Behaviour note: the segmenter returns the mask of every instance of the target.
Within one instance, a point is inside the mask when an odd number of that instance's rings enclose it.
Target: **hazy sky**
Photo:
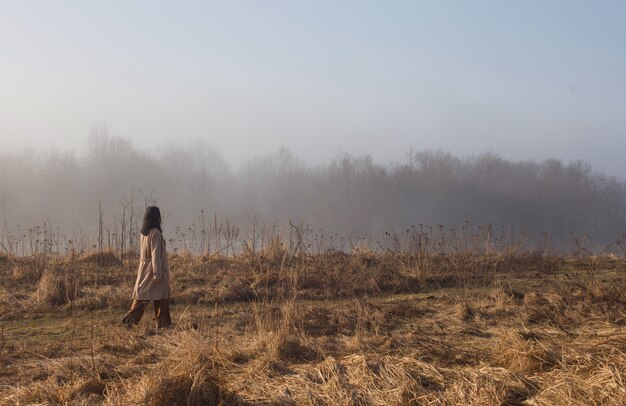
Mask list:
[[[139,148],[204,139],[217,148],[231,164],[286,146],[311,163],[330,160],[339,150],[371,154],[380,162],[401,158],[409,147],[419,150],[441,148],[463,156],[489,150],[512,159],[585,159],[600,169],[626,178],[626,29],[626,1],[236,1],[1,1],[0,6],[0,149],[9,150],[33,146],[82,150],[93,125],[106,124],[113,135],[128,137]]]

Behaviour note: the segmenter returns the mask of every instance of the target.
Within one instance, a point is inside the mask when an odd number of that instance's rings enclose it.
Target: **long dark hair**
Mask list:
[[[142,235],[147,236],[152,228],[157,228],[162,234],[161,223],[161,214],[159,208],[154,206],[147,207],[144,215],[143,222],[141,230]]]

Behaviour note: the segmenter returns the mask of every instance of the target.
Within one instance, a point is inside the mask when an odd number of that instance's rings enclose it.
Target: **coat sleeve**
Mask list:
[[[155,279],[160,279],[163,275],[162,244],[162,239],[161,234],[158,230],[154,230],[151,234],[150,247],[151,245],[151,259],[152,265],[153,275]]]

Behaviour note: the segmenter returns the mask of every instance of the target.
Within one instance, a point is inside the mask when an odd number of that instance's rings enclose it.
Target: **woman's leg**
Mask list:
[[[138,325],[144,313],[145,308],[147,301],[142,300],[138,300],[134,299],[130,309],[123,318],[122,321],[125,324],[133,324]]]
[[[157,322],[157,328],[163,328],[171,326],[171,318],[169,308],[169,299],[163,299],[161,300],[155,300],[154,302],[155,314]]]

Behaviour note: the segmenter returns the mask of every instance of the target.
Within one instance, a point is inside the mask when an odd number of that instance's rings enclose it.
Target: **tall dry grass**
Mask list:
[[[7,257],[0,261],[0,302],[3,324],[0,351],[0,369],[11,372],[0,374],[0,404],[65,404],[234,405],[271,404],[294,405],[472,405],[626,404],[626,339],[624,312],[626,297],[622,275],[626,263],[613,257],[570,258],[540,255],[513,249],[484,251],[484,240],[465,243],[478,245],[476,249],[461,249],[459,240],[443,240],[425,247],[425,237],[402,240],[396,248],[374,250],[357,244],[347,253],[322,244],[318,250],[304,242],[305,229],[296,227],[290,243],[278,238],[248,239],[245,252],[235,256],[217,252],[196,256],[183,253],[171,254],[174,330],[155,332],[148,314],[142,326],[127,332],[118,321],[128,303],[136,263],[119,261],[113,252],[88,256]],[[35,337],[20,334],[20,328],[29,329]],[[64,337],[62,342],[38,329]]]

